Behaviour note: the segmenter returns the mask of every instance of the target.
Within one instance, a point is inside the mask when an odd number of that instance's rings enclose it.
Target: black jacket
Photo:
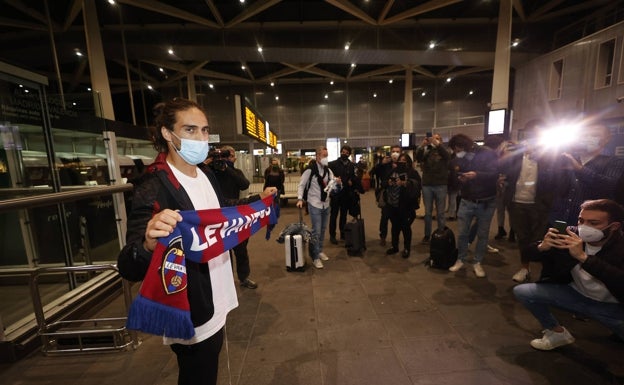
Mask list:
[[[466,154],[468,162],[464,163],[462,162],[458,171],[463,172],[476,171],[476,178],[461,184],[461,194],[462,198],[471,199],[484,199],[496,196],[496,185],[498,177],[498,158],[495,152],[487,147],[475,145],[474,152]]]
[[[128,217],[128,221],[125,247],[119,253],[117,265],[122,277],[130,281],[141,281],[145,276],[153,254],[143,248],[145,231],[148,222],[152,216],[166,208],[174,210],[193,210],[194,208],[188,194],[176,179],[166,161],[166,153],[160,153],[154,163],[147,167],[146,173],[134,182],[134,191],[131,210]],[[199,326],[210,320],[214,314],[214,305],[212,301],[212,288],[208,263],[201,264],[186,260],[188,285],[187,286],[191,317],[194,326]],[[214,174],[207,168],[202,168],[213,187],[222,207],[226,203]],[[236,204],[247,204],[250,200],[245,199],[230,202]],[[254,199],[260,199],[257,194]]]

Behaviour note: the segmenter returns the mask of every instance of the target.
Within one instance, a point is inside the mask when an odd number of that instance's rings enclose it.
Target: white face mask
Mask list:
[[[462,158],[466,155],[466,151],[460,151],[456,153],[456,157],[458,158]]]
[[[326,157],[320,159],[320,164],[323,166],[328,166],[328,158]]]
[[[601,241],[609,235],[609,233],[605,234],[605,230],[609,229],[609,225],[608,227],[602,230],[586,225],[579,225],[578,230],[579,236],[583,241],[592,243]]]
[[[391,155],[391,157],[393,161],[397,161],[400,155],[400,153],[398,152],[392,152]]]
[[[598,137],[590,137],[586,139],[585,148],[588,153],[591,153],[596,151],[601,148],[600,147],[600,138]]]

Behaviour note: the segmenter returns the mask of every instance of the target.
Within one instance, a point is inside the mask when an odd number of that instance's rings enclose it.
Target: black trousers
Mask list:
[[[247,239],[236,246],[232,249],[235,256],[236,262],[236,270],[238,279],[242,282],[249,277],[250,273],[250,268],[249,257],[247,247],[248,243],[248,239]]]
[[[350,202],[346,199],[340,197],[337,199],[332,198],[330,202],[330,210],[329,233],[330,237],[336,238],[337,228],[337,223],[338,213],[340,216],[338,222],[338,229],[340,230],[340,234],[341,238],[344,238],[344,228],[346,223]]]
[[[170,346],[172,350],[176,355],[179,369],[178,381],[178,385],[217,385],[217,380],[218,370],[219,354],[223,344],[224,336],[224,332],[222,328],[219,332],[205,340],[193,345],[174,344]]]
[[[392,247],[398,249],[399,243],[399,236],[402,231],[403,234],[404,250],[410,250],[411,246],[412,234],[411,226],[415,218],[415,215],[411,215],[402,210],[397,207],[387,206],[383,208],[386,209],[392,226],[391,231],[391,237]]]
[[[388,220],[389,222],[388,210],[387,206],[380,209],[381,217],[380,215],[379,230],[379,235],[381,239],[385,239],[387,237],[388,231]]]

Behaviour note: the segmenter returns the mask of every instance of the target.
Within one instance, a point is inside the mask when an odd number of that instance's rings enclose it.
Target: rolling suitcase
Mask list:
[[[364,249],[366,251],[365,238],[365,230],[364,221],[359,215],[358,217],[354,217],[353,221],[347,222],[344,227],[345,239],[345,246],[347,250],[347,254],[350,256],[363,256]]]
[[[287,271],[292,272],[303,272],[305,269],[305,255],[306,249],[302,235],[296,234],[294,235],[286,235],[284,245],[285,243],[285,259],[286,267]]]
[[[458,255],[458,251],[456,247],[455,236],[452,230],[446,226],[442,229],[438,228],[432,235],[430,241],[430,251],[429,266],[433,268],[443,269],[447,269],[455,264]]]

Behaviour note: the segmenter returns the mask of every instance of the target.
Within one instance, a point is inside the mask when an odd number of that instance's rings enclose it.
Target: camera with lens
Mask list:
[[[212,169],[224,171],[227,165],[226,161],[230,156],[230,150],[213,149],[209,152],[208,157],[212,160],[209,164]]]

